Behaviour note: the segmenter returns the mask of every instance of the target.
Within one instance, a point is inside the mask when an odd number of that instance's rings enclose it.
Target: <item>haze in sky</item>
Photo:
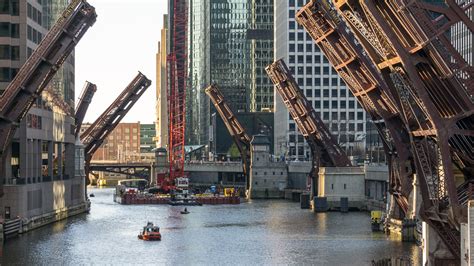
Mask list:
[[[151,80],[152,84],[121,122],[131,122],[152,123],[155,119],[155,100],[156,72],[155,60],[164,15],[167,11],[167,0],[89,0],[88,2],[96,8],[97,21],[88,31],[76,47],[75,52],[75,82],[76,104],[85,81],[89,81],[97,85],[97,89],[84,121],[93,122],[115,99],[140,71]]]

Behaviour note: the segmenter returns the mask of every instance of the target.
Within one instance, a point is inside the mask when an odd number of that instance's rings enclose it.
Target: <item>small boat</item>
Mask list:
[[[92,193],[88,196],[93,197],[94,197],[96,196]]]
[[[143,230],[138,236],[139,239],[144,240],[150,241],[157,240],[161,240],[161,236],[160,229],[158,226],[154,226],[154,224],[150,222],[149,221],[145,227],[143,227]]]
[[[189,214],[190,213],[187,209],[186,207],[184,210],[179,213],[184,214]]]

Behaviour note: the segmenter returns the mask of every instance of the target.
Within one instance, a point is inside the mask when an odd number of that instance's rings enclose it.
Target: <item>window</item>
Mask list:
[[[298,41],[303,41],[304,40],[304,36],[303,32],[299,32],[298,35]]]
[[[289,16],[290,18],[294,18],[295,16],[295,10],[289,10]]]
[[[323,101],[323,108],[329,108],[329,101]]]
[[[323,86],[329,86],[329,78],[324,78],[323,81]]]
[[[290,21],[289,24],[289,29],[294,29],[295,27],[295,22],[294,21]]]
[[[363,112],[357,112],[357,118],[358,120],[362,120],[363,118]]]
[[[355,106],[355,102],[352,100],[350,100],[349,103],[349,108],[354,108]]]
[[[0,45],[0,59],[10,59],[10,46],[8,45]]]
[[[346,97],[346,89],[341,89],[340,92],[340,96],[342,97]]]
[[[332,108],[337,108],[338,106],[338,101],[334,100],[332,102]]]
[[[341,101],[340,104],[340,108],[346,108],[346,101]]]
[[[311,89],[307,89],[306,92],[306,96],[308,97],[312,97],[313,95],[312,94],[312,90]],[[312,79],[307,79],[307,85],[309,85],[311,84],[308,84],[308,80],[311,81]]]
[[[9,14],[10,12],[10,1],[6,0],[6,1],[4,0],[2,1],[0,1],[0,13],[3,14]]]
[[[289,58],[289,62],[291,63],[295,63],[295,56],[294,55],[290,55]]]
[[[298,44],[298,52],[304,52],[304,45],[302,44]],[[301,60],[300,62],[302,62]]]
[[[11,46],[11,60],[19,60],[20,56],[20,53],[19,46]]]
[[[346,184],[344,184],[344,189],[346,189]]]
[[[323,120],[329,120],[329,112],[323,112]]]
[[[316,89],[314,90],[315,92],[314,96],[316,97],[320,97],[321,95],[321,90],[320,89]],[[319,80],[318,78],[317,80]]]
[[[337,89],[332,89],[331,92],[331,96],[333,97],[337,97]]]
[[[327,89],[323,89],[323,97],[329,97],[329,90]]]
[[[289,44],[289,51],[291,52],[295,52],[295,44]]]

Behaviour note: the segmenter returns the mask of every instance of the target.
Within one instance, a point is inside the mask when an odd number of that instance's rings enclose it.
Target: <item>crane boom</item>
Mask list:
[[[310,147],[312,154],[312,168],[310,174],[312,178],[312,196],[316,195],[316,183],[319,173],[319,166],[334,167],[338,167],[351,166],[351,162],[345,153],[337,143],[328,128],[317,114],[297,84],[283,60],[280,59],[266,67],[267,73],[297,126]]]
[[[85,117],[88,108],[97,89],[96,85],[87,81],[86,82],[81,93],[81,95],[75,111],[75,137],[79,136],[81,126]]]
[[[223,95],[216,84],[213,84],[205,89],[206,94],[208,95],[226,126],[228,131],[237,147],[240,153],[242,158],[242,162],[243,172],[246,179],[246,188],[248,191],[250,184],[249,176],[250,162],[250,143],[251,139],[235,116],[230,107],[227,103]]]
[[[94,153],[118,124],[143,94],[147,88],[151,85],[151,81],[146,76],[139,72],[137,76],[132,81],[122,92],[117,98],[86,131],[81,134],[81,141],[83,141],[86,165],[90,162]]]
[[[79,41],[90,27],[95,23],[97,16],[94,7],[90,5],[84,0],[76,0],[71,2],[51,29],[46,35],[37,48],[21,67],[17,74],[9,84],[0,99],[0,196],[3,196],[3,179],[5,176],[5,165],[6,151],[12,140],[15,129],[26,115],[36,100],[46,87],[52,78]]]

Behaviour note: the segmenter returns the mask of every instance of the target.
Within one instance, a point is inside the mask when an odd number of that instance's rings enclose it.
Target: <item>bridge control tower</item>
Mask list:
[[[271,160],[270,149],[270,142],[267,136],[259,134],[254,136],[251,141],[250,175],[249,184],[250,182],[249,198],[282,198],[284,195],[284,190],[287,186],[288,180],[288,171],[285,162],[274,162]]]

